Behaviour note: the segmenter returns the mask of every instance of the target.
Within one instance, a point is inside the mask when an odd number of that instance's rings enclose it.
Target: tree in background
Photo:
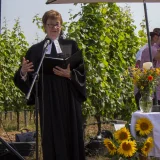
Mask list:
[[[77,40],[79,46],[83,51],[85,59],[85,65],[87,73],[87,91],[88,97],[87,102],[84,103],[83,110],[84,115],[89,115],[87,114],[95,115],[95,116],[99,122],[100,117],[114,118],[121,114],[120,118],[124,119],[129,120],[132,112],[136,110],[134,97],[133,90],[133,86],[132,82],[126,73],[129,67],[135,64],[135,54],[137,51],[139,44],[138,38],[135,33],[135,25],[133,24],[133,20],[128,7],[122,9],[114,3],[97,3],[93,4],[82,4],[81,7],[82,10],[77,14],[71,16],[72,23],[69,25],[67,37]],[[79,17],[78,21],[74,20]]]
[[[139,38],[135,34],[135,27],[133,24],[133,20],[128,7],[124,8],[120,8],[114,3],[95,3],[93,4],[82,4],[80,12],[70,17],[72,24],[71,22],[67,28],[67,23],[64,23],[64,28],[67,29],[67,37],[74,39],[78,42],[79,47],[83,50],[87,75],[87,90],[88,98],[83,107],[83,115],[85,116],[94,115],[99,122],[101,117],[105,117],[113,119],[120,115],[122,119],[129,119],[132,112],[136,109],[135,106],[133,90],[133,85],[127,74],[128,67],[135,64],[135,54],[140,45],[144,44],[146,39],[144,21],[141,23],[142,30],[139,31]],[[0,110],[11,110],[20,111],[25,105],[24,96],[14,85],[12,80],[13,76],[19,65],[20,60],[26,52],[28,48],[28,44],[17,20],[12,31],[7,29],[7,26],[4,27],[0,36],[0,85]],[[39,15],[36,15],[32,21],[37,23],[38,28],[43,29]]]
[[[139,48],[140,48],[146,44],[147,42],[147,38],[146,27],[146,23],[144,18],[140,24],[141,28],[138,32],[138,38],[139,36],[138,40],[139,38],[139,44],[140,44]]]
[[[7,25],[5,21],[5,25],[2,29],[2,33],[0,36],[0,111],[13,111],[17,112],[17,129],[19,129],[19,111],[20,111],[26,107],[24,94],[22,94],[18,88],[14,85],[13,80],[15,72],[18,68],[23,55],[25,54],[28,48],[28,44],[22,31],[19,22],[19,20],[16,20],[14,26],[12,30],[7,29]]]

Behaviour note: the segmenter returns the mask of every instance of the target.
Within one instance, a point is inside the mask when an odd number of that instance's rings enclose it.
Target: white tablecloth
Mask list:
[[[139,111],[137,111],[132,114],[131,123],[131,133],[135,138],[136,136],[135,128],[136,120],[142,117],[148,118],[152,123],[154,127],[153,126],[153,131],[151,135],[153,137],[154,141],[154,147],[150,153],[149,156],[160,157],[160,112],[153,112],[147,113],[143,113]]]

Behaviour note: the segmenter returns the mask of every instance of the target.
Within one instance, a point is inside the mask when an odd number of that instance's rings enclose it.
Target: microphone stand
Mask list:
[[[36,93],[35,96],[36,94],[35,99],[35,109],[36,115],[35,113],[36,119],[36,160],[39,160],[38,153],[38,117],[39,105],[38,90],[38,80],[39,72],[43,62],[44,58],[46,54],[46,49],[51,42],[51,41],[49,42],[48,40],[48,43],[46,43],[44,48],[43,48],[41,60],[37,69],[37,70],[34,75],[34,78],[31,85],[27,95],[26,98],[26,100],[29,100],[34,84],[35,84],[35,89]]]

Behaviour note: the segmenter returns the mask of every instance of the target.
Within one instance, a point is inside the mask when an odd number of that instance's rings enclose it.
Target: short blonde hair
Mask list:
[[[43,25],[46,25],[48,19],[56,19],[60,20],[61,26],[63,22],[62,17],[60,13],[54,10],[50,10],[50,11],[45,12],[42,18]]]

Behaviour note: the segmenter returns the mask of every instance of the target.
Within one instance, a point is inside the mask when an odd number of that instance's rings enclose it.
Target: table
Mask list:
[[[135,137],[136,137],[135,126],[136,120],[143,117],[146,118],[147,118],[152,122],[153,126],[153,130],[151,134],[152,138],[153,136],[154,143],[154,147],[150,153],[149,156],[158,157],[160,157],[160,112],[154,112],[146,113],[142,113],[141,111],[137,111],[132,114],[131,122],[130,131],[131,129],[131,134]]]

